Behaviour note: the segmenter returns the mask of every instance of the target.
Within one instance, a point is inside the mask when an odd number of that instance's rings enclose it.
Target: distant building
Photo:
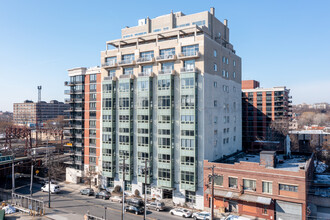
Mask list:
[[[12,121],[13,117],[13,113],[11,112],[4,112],[0,111],[0,120],[3,121]]]
[[[14,103],[13,120],[14,124],[19,125],[35,125],[38,123],[43,123],[47,121],[48,120],[56,118],[59,116],[64,116],[68,113],[64,112],[69,108],[69,105],[65,104],[62,102],[58,102],[57,100],[53,100],[48,103],[43,101],[39,102],[35,102],[28,100],[27,100],[23,102],[25,103]]]
[[[324,128],[320,129],[322,130],[315,130],[317,129],[309,130],[299,130],[291,131],[289,132],[291,141],[292,142],[291,146],[294,151],[301,152],[313,152],[313,148],[321,146],[326,143],[326,144],[330,145],[330,132],[323,130]]]
[[[252,216],[262,219],[306,219],[307,198],[313,177],[314,163],[313,158],[310,154],[302,155],[292,155],[291,159],[283,155],[277,155],[275,151],[262,151],[260,155],[252,154],[246,154],[242,152],[235,154],[230,157],[218,162],[214,162],[204,161],[204,205],[206,210],[210,210],[211,192],[210,177],[212,173],[211,168],[213,165],[215,174],[214,181],[214,203],[215,213],[230,212]]]
[[[242,113],[243,147],[245,150],[256,151],[262,150],[264,146],[270,143],[266,141],[272,141],[270,135],[270,126],[272,122],[276,121],[284,124],[289,123],[291,116],[291,96],[289,96],[290,90],[285,87],[259,88],[260,84],[258,81],[252,80],[242,80]]]

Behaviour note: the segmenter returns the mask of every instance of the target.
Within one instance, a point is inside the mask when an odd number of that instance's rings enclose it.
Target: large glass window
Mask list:
[[[129,92],[129,83],[119,83],[119,91],[122,92]]]
[[[173,55],[175,55],[175,48],[170,48],[168,49],[164,49],[160,50],[160,56],[163,58],[172,58]]]
[[[182,95],[181,98],[181,107],[184,108],[194,108],[195,104],[195,96],[193,95]]]
[[[193,205],[196,201],[196,192],[192,191],[186,191],[185,197],[186,203],[193,203]]]
[[[89,76],[90,82],[96,82],[97,79],[97,75],[95,74],[90,74]]]
[[[184,62],[184,69],[186,70],[193,71],[195,68],[195,60],[187,60],[185,61]]]
[[[146,59],[147,60],[151,60],[154,56],[154,51],[148,51],[146,52],[141,52],[140,54],[140,58]]]
[[[223,176],[214,176],[214,185],[219,186],[223,186]]]
[[[172,62],[166,62],[168,63],[163,63],[161,64],[161,68],[162,72],[167,73],[171,73],[174,68],[174,63]]]
[[[123,68],[123,75],[133,75],[133,68]]]
[[[171,177],[170,169],[159,168],[158,171],[158,180],[161,180],[170,181]]]
[[[170,108],[171,104],[171,101],[170,96],[159,96],[158,99],[158,108],[162,109],[166,109]]]
[[[127,97],[122,97],[124,98],[119,98],[119,108],[122,108],[120,109],[125,108],[129,108],[129,98]]]
[[[194,88],[195,84],[195,82],[194,78],[190,77],[192,78],[182,78],[181,81],[181,88],[184,89],[190,88]]]
[[[133,61],[134,59],[134,54],[124,54],[126,55],[122,55],[122,60],[125,61]]]
[[[109,57],[105,58],[105,60],[106,64],[111,65],[115,65],[117,62],[117,57]]]
[[[194,184],[195,175],[194,172],[185,171],[181,171],[181,182],[187,184]]]
[[[165,79],[161,80],[158,80],[158,90],[167,90],[169,89],[171,84],[171,80],[169,79]]]
[[[138,83],[138,91],[148,91],[149,89],[149,81],[138,81],[137,85]]]
[[[198,45],[183,46],[182,49],[182,54],[185,56],[195,56],[199,50],[199,45],[197,44]]]
[[[142,74],[146,75],[150,75],[152,73],[153,69],[152,70],[152,65],[145,65],[147,66],[142,66]]]

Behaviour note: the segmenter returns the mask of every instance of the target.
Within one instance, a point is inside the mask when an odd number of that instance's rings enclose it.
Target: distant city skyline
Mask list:
[[[329,1],[318,1],[312,4],[308,1],[290,2],[282,0],[278,1],[216,1],[207,0],[202,2],[178,1],[168,0],[165,5],[154,1],[133,1],[123,7],[123,2],[101,1],[96,2],[84,1],[77,2],[59,1],[54,2],[44,1],[6,1],[0,0],[0,24],[3,30],[0,39],[1,88],[0,111],[12,111],[14,102],[22,102],[27,99],[37,101],[37,86],[42,85],[42,100],[46,101],[55,100],[64,101],[64,81],[68,80],[67,70],[74,67],[100,65],[100,52],[105,49],[105,42],[111,39],[119,39],[121,34],[119,30],[127,25],[136,26],[138,19],[149,17],[154,18],[161,14],[179,11],[189,14],[215,7],[215,14],[221,20],[228,19],[231,39],[237,53],[242,59],[242,69],[243,79],[253,79],[259,81],[262,87],[267,88],[278,86],[285,86],[291,90],[293,104],[309,103],[330,102],[330,65],[328,61],[330,53],[330,45],[327,41],[330,37],[330,16],[327,9],[330,5]]]

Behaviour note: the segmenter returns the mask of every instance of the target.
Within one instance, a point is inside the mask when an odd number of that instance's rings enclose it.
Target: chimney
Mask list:
[[[224,24],[227,28],[228,26],[228,20],[226,19],[224,19]]]
[[[210,12],[214,17],[215,15],[215,8],[213,7],[210,8]]]
[[[276,164],[276,151],[261,151],[260,154],[260,165],[264,165],[266,167],[271,167],[275,168]]]

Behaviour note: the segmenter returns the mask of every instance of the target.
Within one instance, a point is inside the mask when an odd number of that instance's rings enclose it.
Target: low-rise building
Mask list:
[[[215,213],[225,212],[224,211],[253,216],[264,219],[306,219],[307,197],[311,181],[313,178],[313,155],[293,155],[289,156],[283,155],[277,155],[275,151],[262,151],[260,155],[254,154],[247,154],[240,152],[223,159],[216,162],[211,162],[204,160],[204,205],[206,210],[211,209],[211,181],[212,167],[214,167],[214,203]]]

